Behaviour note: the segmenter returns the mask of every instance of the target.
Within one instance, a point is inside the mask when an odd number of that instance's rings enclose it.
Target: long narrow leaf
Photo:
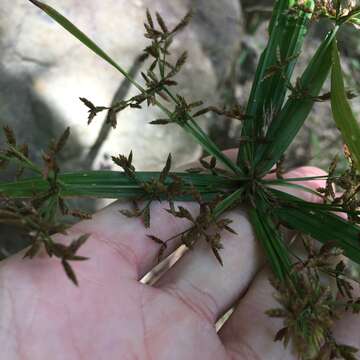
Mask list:
[[[331,66],[331,61],[332,43],[339,27],[335,27],[327,36],[315,54],[299,80],[300,87],[299,94],[292,94],[279,114],[272,122],[266,135],[267,143],[258,146],[255,160],[258,174],[263,174],[270,170],[274,164],[278,161],[290,144],[304,123],[310,112],[313,106],[315,99],[318,95],[329,73]]]
[[[322,210],[318,204],[313,204],[319,206],[308,207],[305,202],[290,195],[283,193],[281,196],[289,203],[273,208],[273,213],[285,224],[297,230],[309,235],[323,243],[331,241],[335,241],[338,247],[344,250],[345,255],[352,260],[360,264],[360,227],[350,223],[338,216],[326,210]]]
[[[130,198],[142,196],[145,193],[141,187],[141,182],[151,181],[153,179],[159,179],[160,172],[137,172],[137,181],[128,178],[123,172],[111,171],[90,171],[88,172],[66,173],[59,175],[59,180],[62,184],[61,192],[62,196],[78,196],[112,198]],[[237,181],[218,176],[201,174],[175,173],[175,175],[181,178],[185,185],[185,189],[190,189],[194,186],[201,194],[212,198],[220,192],[228,192],[235,191],[239,186]],[[49,190],[49,183],[40,176],[16,182],[0,183],[0,194],[11,197],[31,197],[37,192],[44,192]],[[179,200],[191,199],[191,196],[182,196]],[[164,183],[170,184],[172,180],[169,176]]]
[[[265,207],[265,201],[259,197],[256,200],[256,207],[250,209],[249,213],[251,222],[253,226],[256,235],[266,253],[268,259],[271,267],[274,273],[280,280],[284,280],[290,276],[292,266],[289,257],[289,253],[284,243],[282,236],[273,223],[270,214],[270,209]]]
[[[54,9],[48,5],[36,0],[28,0],[35,5],[47,14],[60,25],[91,50],[103,59],[114,67],[124,76],[135,86],[141,90],[141,87],[130,78],[125,70],[118,64],[104,51],[92,40],[65,17]]]
[[[271,117],[271,114],[276,114],[282,107],[287,89],[288,82],[292,75],[296,61],[308,29],[309,22],[314,5],[314,1],[307,1],[305,5],[308,11],[302,11],[297,8],[298,1],[290,0],[278,0],[274,9],[269,29],[269,41],[267,46],[260,58],[252,88],[246,112],[247,116],[242,131],[242,136],[248,138],[259,137],[265,124],[265,118]],[[238,164],[243,164],[247,162],[252,163],[254,152],[256,148],[256,144],[254,141],[239,147]]]
[[[213,213],[214,217],[216,218],[218,217],[226,211],[233,207],[233,206],[239,202],[242,197],[244,192],[244,188],[239,188],[234,192],[227,197],[216,206]]]
[[[309,202],[303,200],[303,199],[296,197],[284,192],[277,189],[272,188],[268,190],[277,198],[282,200],[281,201],[285,203],[285,206],[294,206],[305,209],[310,210],[316,210],[326,212],[333,212],[346,213],[350,215],[360,215],[360,210],[354,210],[352,211],[348,210],[344,210],[341,205],[321,203]]]
[[[358,169],[360,170],[360,128],[358,123],[347,99],[341,67],[338,49],[336,41],[333,44],[332,59],[333,63],[332,67],[331,82],[331,105],[334,119],[338,128],[341,133],[345,143],[347,144]]]

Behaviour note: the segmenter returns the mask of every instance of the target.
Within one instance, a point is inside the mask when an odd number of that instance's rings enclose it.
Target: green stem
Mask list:
[[[176,123],[180,126],[191,135],[198,140],[198,141],[209,154],[216,157],[221,163],[236,174],[243,175],[242,169],[238,166],[225,155],[221,151],[217,146],[207,135],[201,128],[197,123],[190,113],[186,113],[187,119],[183,119],[186,121]],[[175,104],[179,104],[176,98],[169,89],[165,88],[163,89],[169,97],[173,100]],[[168,116],[171,117],[171,112],[167,113],[168,110],[165,108],[162,110],[165,111]],[[161,103],[155,102],[159,107],[162,106]]]
[[[30,169],[33,171],[38,174],[42,174],[42,172],[40,168],[34,164],[25,156],[20,152],[13,146],[9,145],[10,150],[15,154],[16,154],[16,158],[7,156],[2,154],[0,154],[0,159],[6,160],[10,162],[14,162],[18,165],[22,167]]]

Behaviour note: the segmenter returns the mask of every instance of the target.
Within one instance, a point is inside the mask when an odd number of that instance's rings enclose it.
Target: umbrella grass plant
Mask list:
[[[113,155],[113,160],[123,171],[94,171],[61,173],[56,160],[57,155],[65,146],[70,133],[68,128],[58,141],[53,141],[43,155],[44,163],[40,166],[30,160],[26,145],[19,145],[10,127],[4,126],[7,147],[0,152],[2,166],[9,164],[17,168],[15,181],[0,184],[2,202],[0,222],[22,226],[32,243],[24,256],[33,258],[42,248],[50,255],[60,259],[67,275],[77,285],[77,279],[70,263],[87,259],[77,253],[89,236],[85,234],[67,246],[54,241],[51,235],[57,232],[67,232],[62,220],[64,214],[86,219],[90,215],[70,208],[65,201],[70,197],[125,199],[134,202],[133,210],[123,210],[119,216],[141,217],[146,227],[151,226],[151,203],[158,200],[168,203],[168,212],[175,217],[188,219],[192,225],[188,230],[178,235],[186,246],[192,248],[197,241],[206,241],[221,265],[221,231],[233,231],[229,220],[225,219],[227,210],[246,205],[255,233],[264,250],[273,273],[272,283],[276,290],[280,308],[268,310],[269,316],[284,318],[283,326],[275,336],[275,340],[284,342],[285,346],[291,341],[302,359],[330,359],[334,358],[355,359],[356,348],[335,342],[331,330],[334,321],[345,311],[360,312],[360,299],[354,297],[352,292],[356,279],[350,277],[347,258],[360,265],[360,129],[348,101],[349,93],[345,88],[336,37],[339,30],[348,24],[360,25],[360,8],[350,1],[276,0],[269,28],[269,41],[260,58],[247,106],[222,109],[187,100],[176,91],[176,76],[186,61],[186,51],[173,63],[170,56],[172,39],[190,22],[190,12],[172,29],[159,14],[146,13],[145,34],[150,43],[142,55],[150,65],[142,74],[143,81],[139,83],[114,60],[71,22],[51,7],[39,1],[29,0],[46,13],[82,43],[116,69],[138,90],[138,94],[126,100],[122,100],[110,107],[96,106],[89,100],[80,98],[89,110],[89,124],[101,111],[108,111],[108,124],[116,128],[116,116],[122,109],[155,106],[162,110],[164,116],[151,122],[154,126],[178,125],[210,154],[210,161],[201,160],[201,167],[182,172],[171,172],[171,154],[161,172],[137,172],[132,163],[132,155]],[[328,176],[316,177],[326,180],[326,187],[311,191],[297,183],[316,178],[282,178],[281,162],[285,152],[304,123],[315,103],[330,100],[334,119],[343,137],[348,169],[342,172],[336,170],[336,159],[330,164]],[[209,111],[243,122],[237,161],[229,159],[198,125],[197,119]],[[300,77],[294,80],[292,75],[305,38],[312,23],[323,17],[330,19],[334,24]],[[284,240],[279,226],[284,226],[297,232],[307,254],[306,258],[296,255]],[[292,187],[314,192],[324,200],[319,203],[309,203],[280,190]],[[201,213],[195,218],[186,208],[175,205],[177,200],[198,202]],[[163,240],[149,234],[149,240],[159,243],[159,257],[173,238]],[[331,77],[331,92],[321,93],[324,82]],[[34,173],[33,177],[22,178],[25,169]],[[330,277],[335,279],[336,289],[330,289]],[[271,179],[263,177],[270,172],[277,174]],[[341,195],[335,192],[335,186],[341,191]],[[321,243],[321,247],[313,245],[317,241]]]

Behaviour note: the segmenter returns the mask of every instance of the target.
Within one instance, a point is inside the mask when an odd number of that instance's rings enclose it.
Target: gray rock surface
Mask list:
[[[67,126],[72,126],[72,143],[65,157],[67,169],[82,167],[81,158],[95,141],[102,124],[103,116],[99,116],[89,128],[86,124],[86,108],[78,101],[79,96],[86,97],[98,105],[108,105],[122,79],[120,74],[93,54],[27,1],[16,0],[3,4],[0,11],[0,119],[14,127],[20,139],[35,145],[34,155],[38,155],[48,138],[58,134]],[[195,10],[194,20],[189,28],[178,37],[174,44],[176,55],[186,49],[190,52],[188,64],[178,79],[185,97],[196,99],[215,100],[218,77],[225,73],[236,50],[240,34],[240,7],[237,0],[216,1],[202,0],[191,1],[179,0],[169,2],[164,0],[109,0],[105,1],[91,0],[84,2],[76,0],[48,0],[48,4],[56,8],[81,28],[125,68],[129,68],[147,43],[143,36],[143,25],[146,8],[159,12],[172,24],[176,23],[186,12],[190,4]],[[118,128],[111,132],[101,148],[93,167],[112,166],[106,158],[108,154],[128,153],[132,148],[136,167],[140,169],[159,169],[168,153],[172,151],[177,165],[196,159],[200,154],[200,148],[175,126],[161,127],[146,124],[161,114],[154,108],[138,111],[125,111],[120,114]],[[135,94],[135,89],[131,88],[128,96]]]
[[[78,97],[86,97],[98,105],[109,106],[114,95],[123,83],[123,76],[86,48],[27,0],[2,1],[0,9],[0,125],[9,124],[15,129],[19,142],[29,143],[33,160],[41,162],[41,154],[51,138],[57,138],[67,126],[71,126],[72,136],[61,160],[61,167],[68,170],[109,167],[114,167],[109,156],[134,151],[134,163],[138,170],[156,170],[162,167],[169,152],[173,154],[175,167],[196,160],[201,154],[201,148],[176,126],[163,127],[148,125],[149,121],[162,116],[154,107],[141,110],[125,111],[118,116],[118,129],[109,131],[103,128],[105,113],[98,116],[91,126],[87,126],[87,110]],[[44,0],[62,13],[93,39],[107,52],[126,69],[130,68],[148,42],[143,36],[146,7],[153,12],[159,11],[170,24],[176,24],[192,5],[194,9],[194,18],[191,24],[174,42],[174,55],[178,56],[185,50],[189,50],[189,61],[178,78],[182,95],[189,99],[215,102],[219,99],[217,84],[228,70],[237,51],[241,34],[241,13],[238,0],[199,0]],[[12,229],[1,227],[0,258],[17,251],[27,244]],[[107,136],[94,159],[89,162],[88,153],[97,138],[101,128]],[[94,210],[95,202],[75,202],[76,207]],[[136,93],[135,88],[129,88],[128,98]],[[7,178],[8,174],[2,172],[0,179]]]

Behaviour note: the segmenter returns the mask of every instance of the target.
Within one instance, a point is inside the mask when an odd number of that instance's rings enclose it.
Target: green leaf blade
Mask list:
[[[339,54],[336,41],[334,41],[332,51],[332,58],[331,89],[331,106],[334,119],[337,126],[341,133],[345,143],[349,148],[351,155],[357,166],[358,170],[360,170],[360,128],[347,98],[344,83]]]
[[[331,212],[328,211],[326,203],[323,210],[320,203],[314,206],[288,194],[277,191],[277,196],[283,200],[281,206],[273,208],[273,212],[280,221],[294,229],[302,232],[311,236],[315,239],[323,243],[331,241],[335,241],[339,248],[343,249],[346,256],[360,265],[360,227],[347,221]]]
[[[247,119],[245,120],[242,132],[242,137],[260,137],[265,123],[265,117],[269,117],[273,114],[278,113],[282,106],[284,101],[288,82],[292,75],[296,63],[297,57],[302,47],[310,23],[311,13],[314,8],[314,1],[308,1],[303,5],[308,11],[304,11],[297,8],[298,2],[293,0],[278,0],[274,9],[269,29],[270,38],[267,46],[262,54],[257,68],[246,111]],[[249,144],[239,146],[238,164],[242,164],[248,162],[252,163],[255,151],[257,146],[254,141]],[[268,71],[272,72],[273,68],[273,74],[268,77]]]
[[[65,197],[82,196],[87,197],[117,199],[122,198],[126,199],[133,198],[139,198],[145,194],[139,183],[133,179],[129,179],[123,172],[113,171],[89,171],[87,172],[77,172],[60,174],[58,179],[62,182],[61,195]],[[185,188],[190,189],[193,185],[204,197],[211,198],[215,197],[220,192],[228,192],[235,191],[239,185],[239,181],[218,176],[203,174],[176,173],[171,174],[181,178],[185,184]],[[26,198],[31,197],[38,192],[43,193],[49,190],[49,185],[47,181],[41,177],[35,177],[15,182],[0,183],[0,194],[13,198]],[[136,172],[137,181],[144,182],[156,179],[160,176],[160,172]],[[175,200],[192,200],[191,196],[181,196]],[[166,185],[173,181],[169,175],[165,180]]]
[[[53,8],[46,4],[39,1],[33,0],[28,0],[43,11],[55,21],[71,34],[92,51],[114,67],[121,73],[131,82],[138,88],[137,84],[133,82],[131,78],[129,78],[127,72],[119,65],[104,51],[92,40],[84,33],[79,29],[70,21],[65,17]]]
[[[265,200],[262,197],[258,196],[255,201],[256,208],[251,208],[249,212],[250,220],[253,226],[257,238],[260,242],[265,252],[270,264],[272,270],[279,280],[283,281],[291,276],[292,265],[290,260],[288,251],[283,240],[282,236],[275,226],[270,215],[270,208],[266,206]]]
[[[297,97],[290,97],[281,111],[278,115],[272,122],[267,132],[266,137],[267,142],[258,146],[255,159],[258,175],[262,175],[269,171],[275,163],[279,160],[293,140],[304,123],[310,112],[315,101],[314,98],[319,95],[321,89],[330,71],[331,65],[331,60],[332,44],[339,27],[335,27],[326,37],[305,70],[300,79],[300,83],[305,93],[301,96]]]

